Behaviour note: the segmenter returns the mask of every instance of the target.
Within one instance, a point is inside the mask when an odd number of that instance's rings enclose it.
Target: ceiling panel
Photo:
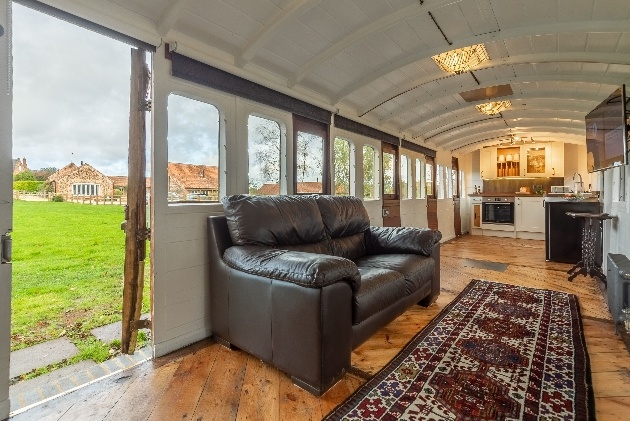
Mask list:
[[[500,28],[519,27],[525,25],[525,7],[522,0],[505,0],[497,2],[493,2],[493,8]]]
[[[149,2],[138,0],[108,0],[111,2],[125,9],[154,21],[158,21],[164,11],[170,6],[171,0],[156,0]]]
[[[332,42],[343,37],[343,36],[348,34],[348,30],[338,21],[320,8],[318,7],[313,9],[298,19],[313,31],[329,41]]]
[[[587,51],[591,52],[612,53],[616,51],[621,35],[620,33],[589,33],[587,43]]]
[[[195,18],[202,19],[213,24],[206,29],[209,34],[216,37],[224,37],[224,33],[230,33],[244,40],[255,34],[262,26],[262,24],[244,13],[222,1],[213,1],[211,9],[204,7],[204,2],[195,2],[192,7],[188,9],[184,19],[179,19],[176,25],[177,30],[182,30],[185,34],[185,27],[189,20]],[[234,41],[227,39],[222,40],[229,44],[234,44]],[[221,31],[215,31],[216,27],[221,28]]]
[[[562,12],[558,14],[558,19],[560,22],[583,21],[590,20],[593,6],[593,0],[558,0],[558,10]]]
[[[630,2],[626,1],[612,0],[596,0],[594,5],[592,17],[595,20],[626,20],[630,18]]]
[[[547,0],[543,1],[537,0],[523,0],[525,11],[525,19],[529,25],[545,23],[557,22],[557,0]]]
[[[558,34],[558,44],[559,52],[582,52],[586,51],[586,47],[588,42],[588,33],[572,33],[570,34]]]
[[[558,41],[557,37],[554,33],[553,35],[540,35],[534,36],[530,38],[530,43],[532,47],[532,52],[536,54],[543,53],[554,53],[558,51]]]
[[[268,22],[280,11],[279,7],[269,0],[260,0],[256,1],[246,0],[229,0],[229,5],[234,8],[249,16],[253,19],[264,25]]]

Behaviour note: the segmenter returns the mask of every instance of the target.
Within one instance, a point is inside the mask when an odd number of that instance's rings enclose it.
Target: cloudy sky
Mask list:
[[[127,171],[129,90],[130,66],[130,46],[13,3],[14,104],[13,109],[13,158],[26,158],[29,168],[62,167],[72,161],[76,163],[83,161],[89,163],[107,175],[125,175]]]

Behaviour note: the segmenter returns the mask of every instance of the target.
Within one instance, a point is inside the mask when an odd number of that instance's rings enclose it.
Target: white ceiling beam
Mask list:
[[[156,24],[156,31],[160,36],[165,37],[174,26],[181,13],[189,2],[191,0],[178,0],[171,2],[169,6],[165,9]]]
[[[460,116],[456,121],[451,121],[447,124],[439,126],[425,132],[423,138],[424,140],[432,142],[439,142],[442,137],[447,136],[451,136],[466,130],[472,130],[480,126],[482,127],[491,123],[499,123],[506,127],[503,119],[515,123],[523,119],[529,119],[536,118],[542,120],[551,118],[550,116],[557,118],[573,120],[579,119],[583,120],[584,116],[584,112],[579,110],[561,110],[549,108],[539,108],[535,109],[525,109],[517,110],[514,116],[501,118],[500,116],[489,116],[481,115],[475,110]]]
[[[318,54],[297,70],[289,81],[289,87],[292,87],[299,83],[306,75],[325,62],[348,47],[374,34],[382,31],[405,20],[455,2],[452,0],[436,0],[424,5],[418,2],[396,11],[364,26],[360,29],[339,40],[323,51]]]
[[[429,116],[425,115],[420,115],[417,119],[413,120],[405,126],[398,128],[401,132],[413,129],[417,126],[440,119],[444,119],[447,121],[452,118],[451,113],[469,108],[475,110],[474,106],[486,102],[484,99],[479,101],[466,102],[451,108],[445,108],[439,109],[434,113]],[[602,100],[591,96],[584,96],[578,97],[573,94],[562,95],[557,93],[542,93],[532,92],[534,93],[515,96],[502,97],[511,100],[514,106],[516,101],[522,101],[532,99],[566,100],[575,102],[580,101],[584,101],[591,105],[591,109]],[[417,134],[413,137],[421,136]]]
[[[469,73],[458,75],[453,75],[452,77],[460,78],[463,82],[456,87],[446,90],[438,86],[428,91],[414,88],[420,88],[424,85],[442,78],[444,73],[434,73],[418,80],[411,86],[406,86],[399,88],[395,87],[381,95],[365,107],[358,111],[359,115],[363,115],[385,103],[405,95],[414,95],[416,92],[424,104],[434,99],[471,90],[506,84],[534,82],[569,82],[602,84],[618,86],[628,81],[628,78],[618,77],[613,77],[602,74],[540,74],[510,77],[506,78],[488,80],[478,85],[474,80]],[[503,64],[495,64],[497,65],[484,68],[497,68],[503,66]],[[395,110],[394,115],[398,114]]]
[[[543,140],[543,137],[560,140],[562,136],[569,135],[573,135],[575,143],[584,143],[585,139],[585,131],[583,127],[581,128],[571,126],[553,125],[528,126],[527,130],[511,131],[516,135],[521,135],[528,138],[533,137],[538,141]],[[509,129],[504,129],[499,128],[482,133],[457,138],[439,147],[442,149],[453,151],[468,146],[478,149],[484,145],[494,144],[509,137]]]
[[[253,35],[235,58],[236,66],[243,67],[257,55],[257,54],[266,44],[280,29],[284,23],[291,19],[296,19],[303,14],[317,5],[322,0],[293,0],[289,5],[282,9],[265,25]]]
[[[559,142],[582,145],[585,143],[585,137],[583,133],[582,134],[573,132],[561,131],[552,133],[546,132],[536,133],[532,133],[532,137],[536,138],[536,142]],[[457,154],[461,156],[482,148],[486,146],[492,146],[497,145],[498,139],[480,140],[454,147],[451,149],[451,153]]]
[[[510,133],[510,129],[515,134],[518,132],[529,132],[529,128],[542,126],[549,127],[570,127],[584,131],[585,124],[583,119],[558,118],[550,117],[542,119],[540,118],[532,117],[530,118],[524,118],[519,121],[519,126],[513,127],[506,127],[503,121],[499,120],[486,120],[477,124],[471,129],[462,128],[451,131],[429,139],[429,141],[440,147],[442,147],[454,141],[472,136],[486,136],[488,132],[495,130],[499,130],[504,132],[506,136]]]
[[[492,41],[500,41],[508,39],[530,36],[553,34],[587,33],[596,32],[602,33],[627,32],[630,24],[627,19],[620,21],[595,21],[567,22],[507,28],[500,31],[473,36],[454,41],[452,45],[441,45],[433,48],[420,50],[406,54],[401,59],[390,62],[372,71],[367,75],[344,88],[331,100],[334,105],[355,91],[394,71],[417,61],[454,49]]]

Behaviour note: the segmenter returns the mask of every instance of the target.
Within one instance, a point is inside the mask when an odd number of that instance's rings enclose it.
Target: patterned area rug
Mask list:
[[[560,292],[520,287],[474,279],[461,294],[407,344],[393,360],[324,419],[333,420],[595,420],[595,415],[589,360],[584,339],[577,296]]]

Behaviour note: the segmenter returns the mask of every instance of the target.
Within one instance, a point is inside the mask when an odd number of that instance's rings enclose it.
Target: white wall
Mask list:
[[[1,2],[0,7],[0,25],[4,30],[4,35],[0,36],[0,150],[0,235],[4,234],[12,228],[12,112],[12,92],[6,82],[8,77],[9,49],[9,27],[7,19],[7,8],[11,8],[11,2]],[[11,287],[11,264],[0,265],[0,420],[8,417],[10,407],[9,396],[9,372],[10,347]]]
[[[445,196],[446,197],[437,200],[438,210],[438,228],[442,234],[442,241],[447,241],[455,237],[454,220],[454,206],[453,199]],[[450,170],[452,167],[452,156],[450,151],[437,151],[435,163]]]
[[[630,166],[626,165],[622,167],[616,167],[597,174],[600,183],[603,187],[602,195],[604,212],[616,217],[616,219],[604,222],[603,266],[606,267],[606,257],[608,253],[616,253],[623,254],[630,258],[630,187],[628,182],[630,175]]]

